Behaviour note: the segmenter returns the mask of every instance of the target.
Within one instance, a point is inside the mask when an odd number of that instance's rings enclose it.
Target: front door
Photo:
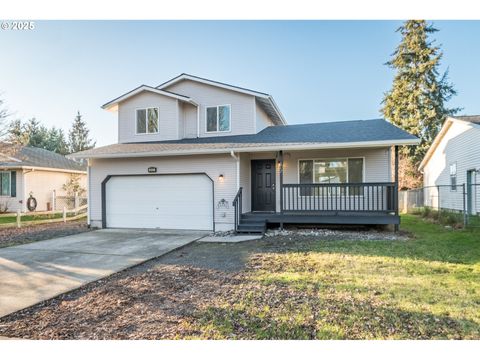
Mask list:
[[[275,188],[275,182],[276,178],[275,169],[275,159],[271,160],[251,160],[252,178],[252,211],[265,211],[274,212],[276,203]]]
[[[467,173],[467,182],[466,186],[467,196],[467,213],[470,214],[475,214],[475,201],[476,187],[475,182],[476,184],[475,177],[475,170],[468,170]]]

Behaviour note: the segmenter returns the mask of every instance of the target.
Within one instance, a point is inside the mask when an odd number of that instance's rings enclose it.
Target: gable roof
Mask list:
[[[196,106],[197,105],[190,97],[179,94],[172,92],[152,87],[146,85],[142,85],[102,105],[102,108],[107,110],[116,111],[117,109],[118,103],[134,96],[144,91],[146,91],[154,93],[176,99],[181,101],[188,102]]]
[[[86,166],[82,164],[67,158],[59,154],[44,149],[27,146],[22,146],[4,143],[2,143],[0,147],[0,168],[43,168],[65,170],[71,172],[86,172]]]
[[[415,145],[419,143],[419,139],[382,119],[364,120],[279,126],[268,127],[256,134],[197,138],[156,142],[115,144],[69,155],[74,158],[164,156],[204,154],[239,152],[289,150],[368,147],[376,147],[398,145]]]
[[[174,84],[184,80],[188,80],[222,88],[229,90],[254,96],[256,100],[269,117],[278,125],[286,125],[287,123],[274,100],[272,96],[266,93],[224,83],[204,78],[189,74],[183,73],[157,86],[158,89],[164,90]]]
[[[454,122],[459,121],[472,123],[475,126],[480,126],[480,115],[467,115],[463,116],[447,117],[439,132],[433,141],[430,147],[422,160],[419,166],[420,172],[424,168],[434,153],[439,144],[453,124]]]

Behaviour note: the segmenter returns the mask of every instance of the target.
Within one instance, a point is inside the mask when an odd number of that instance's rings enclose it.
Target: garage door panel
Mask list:
[[[139,228],[187,229],[212,230],[213,216],[212,200],[213,196],[212,185],[210,179],[204,175],[161,175],[159,176],[126,176],[112,177],[106,184],[106,217],[108,227]]]

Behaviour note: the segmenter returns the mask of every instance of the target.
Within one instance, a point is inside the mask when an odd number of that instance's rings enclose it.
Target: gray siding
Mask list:
[[[463,210],[463,203],[462,184],[466,183],[467,170],[476,169],[480,169],[480,127],[467,122],[454,120],[452,125],[438,145],[424,169],[425,205],[438,208],[438,197],[440,194],[440,206],[446,209]],[[440,193],[439,195],[436,186],[441,185],[450,185],[450,164],[457,163],[457,190],[452,190],[447,186],[440,186]],[[480,212],[480,187],[477,187],[474,208],[475,212]],[[480,184],[480,177],[477,172],[476,182]]]
[[[200,104],[200,137],[251,134],[255,134],[255,104],[253,96],[232,91],[213,86],[187,80],[183,80],[168,87],[166,90],[191,97],[197,104]],[[206,133],[206,126],[205,119],[207,106],[216,106],[220,105],[231,105],[231,132],[210,133]]]
[[[390,152],[388,147],[384,148],[362,149],[311,150],[301,151],[292,151],[284,152],[284,183],[296,184],[299,182],[298,175],[298,160],[303,159],[349,158],[358,157],[364,157],[364,182],[388,182],[392,181],[390,171]],[[242,154],[241,169],[241,180],[248,188],[244,195],[249,199],[245,203],[249,205],[246,211],[250,211],[251,207],[250,178],[246,178],[245,174],[247,170],[250,177],[250,161],[254,159],[276,159],[276,153],[266,153],[258,153]],[[278,172],[277,170],[276,181],[276,193],[277,211],[280,211],[280,181]]]
[[[173,140],[179,139],[180,126],[179,123],[179,108],[178,101],[169,97],[149,92],[143,92],[120,103],[118,107],[118,121],[119,143],[152,141]],[[156,107],[159,108],[159,134],[136,134],[136,108]]]
[[[257,133],[269,126],[274,126],[274,124],[272,121],[261,107],[255,101],[256,127],[256,131]]]
[[[187,156],[165,157],[138,158],[122,159],[95,159],[91,160],[90,174],[91,178],[90,197],[91,201],[90,206],[91,209],[90,218],[92,226],[100,227],[102,222],[101,203],[101,183],[107,175],[136,174],[147,174],[147,167],[156,166],[159,174],[198,173],[206,173],[214,182],[214,201],[215,209],[214,213],[216,230],[229,230],[233,228],[233,208],[231,203],[237,191],[236,178],[236,161],[229,155],[207,155],[203,156]],[[219,202],[223,199],[227,202],[228,208],[218,207]],[[218,179],[220,174],[224,175],[223,182]]]
[[[185,138],[197,138],[197,108],[190,104],[184,103],[182,108],[183,112],[184,129],[183,136]]]

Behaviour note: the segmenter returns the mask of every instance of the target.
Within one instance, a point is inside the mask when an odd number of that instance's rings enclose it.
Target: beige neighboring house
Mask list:
[[[182,74],[156,87],[142,85],[105,104],[103,108],[117,114],[118,128],[118,143],[70,155],[74,159],[88,159],[89,187],[89,222],[94,227],[132,228],[194,229],[216,231],[263,232],[267,224],[303,223],[314,224],[399,224],[397,179],[391,177],[391,159],[398,145],[418,145],[418,139],[382,119],[289,125],[270,94],[186,74]],[[298,106],[316,106],[320,104],[298,104]]]
[[[23,212],[28,212],[27,205],[27,199],[32,195],[37,201],[37,206],[35,211],[46,211],[48,202],[52,205],[53,191],[55,191],[57,196],[61,196],[66,195],[63,189],[63,185],[74,175],[78,176],[81,186],[86,189],[87,187],[87,179],[86,166],[76,161],[71,160],[59,154],[39,148],[2,143],[0,153],[0,207],[7,206],[9,212],[15,212],[19,210]]]
[[[441,208],[463,211],[464,207],[468,214],[480,214],[480,115],[476,116],[464,116],[448,117],[420,165],[420,169],[424,175],[424,200],[426,206],[437,208],[439,200]],[[465,183],[465,195],[463,187]]]

